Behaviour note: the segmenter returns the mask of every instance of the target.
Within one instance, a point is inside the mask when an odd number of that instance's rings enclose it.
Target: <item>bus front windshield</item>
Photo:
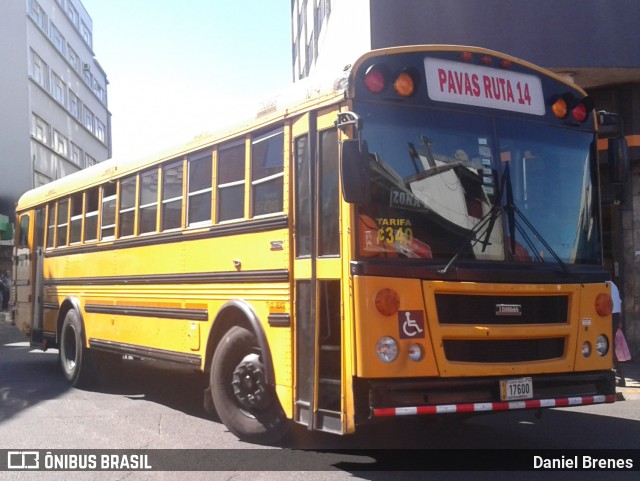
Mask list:
[[[454,256],[466,260],[522,262],[561,262],[565,264],[596,264],[600,262],[600,252],[597,197],[591,163],[591,145],[594,133],[512,118],[429,109],[417,109],[366,104],[359,113],[364,119],[362,135],[367,144],[371,161],[371,199],[367,204],[358,206],[358,257],[424,258],[447,262]]]

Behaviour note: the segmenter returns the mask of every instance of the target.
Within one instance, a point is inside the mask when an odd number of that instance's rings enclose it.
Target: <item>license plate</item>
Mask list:
[[[501,401],[507,401],[525,399],[529,399],[533,397],[533,391],[532,378],[528,377],[523,378],[502,380],[500,380]]]

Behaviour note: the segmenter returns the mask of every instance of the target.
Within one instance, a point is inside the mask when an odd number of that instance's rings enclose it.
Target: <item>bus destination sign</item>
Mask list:
[[[535,115],[545,115],[544,99],[540,80],[537,76],[441,59],[426,57],[424,61],[428,93],[431,100],[525,113]]]

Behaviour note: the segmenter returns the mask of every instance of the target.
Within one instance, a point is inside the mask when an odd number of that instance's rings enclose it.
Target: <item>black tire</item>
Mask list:
[[[93,379],[93,375],[89,351],[85,346],[84,339],[83,326],[77,311],[71,309],[67,313],[63,322],[61,330],[59,349],[59,358],[61,367],[64,375],[71,386],[78,387],[86,387],[90,385]]]
[[[265,384],[265,370],[256,338],[253,333],[244,328],[237,326],[230,329],[221,340],[213,356],[210,377],[211,393],[217,414],[228,429],[240,439],[256,443],[274,443],[283,437],[289,426],[273,388]]]

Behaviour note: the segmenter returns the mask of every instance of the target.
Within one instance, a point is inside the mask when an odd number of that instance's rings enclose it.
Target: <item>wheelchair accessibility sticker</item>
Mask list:
[[[425,338],[424,327],[424,315],[423,311],[398,311],[399,337],[402,339],[421,338]]]

